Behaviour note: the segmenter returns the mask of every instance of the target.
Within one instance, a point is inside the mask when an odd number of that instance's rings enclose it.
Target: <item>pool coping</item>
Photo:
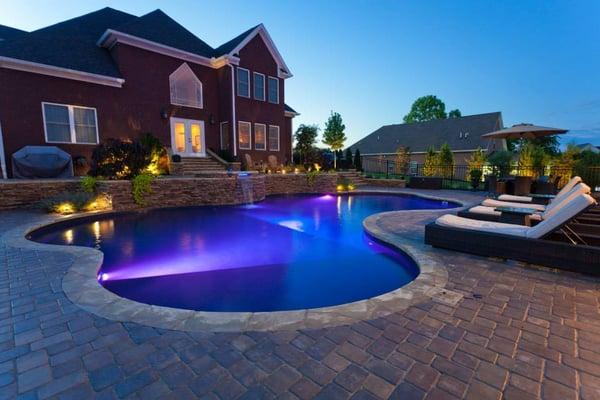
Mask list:
[[[111,214],[115,211],[90,212],[67,216],[45,215],[35,222],[14,228],[4,233],[0,238],[9,245],[30,250],[59,251],[70,254],[74,260],[62,280],[62,288],[68,299],[81,308],[96,315],[112,320],[137,323],[163,329],[197,332],[227,332],[322,328],[349,324],[361,320],[382,317],[430,299],[453,305],[462,298],[461,294],[444,289],[448,280],[448,273],[442,261],[401,237],[390,235],[378,227],[378,222],[388,214],[393,213],[430,212],[435,213],[447,212],[449,209],[420,209],[416,210],[400,210],[374,214],[363,220],[363,227],[368,234],[387,245],[404,252],[414,260],[420,271],[419,275],[405,286],[372,298],[334,306],[290,311],[256,312],[214,312],[187,310],[141,303],[118,296],[101,286],[97,280],[97,273],[103,261],[103,252],[87,247],[45,244],[34,242],[26,238],[29,233],[51,224],[96,215]],[[453,202],[460,205],[455,210],[465,207],[465,203],[460,200],[423,194],[382,189],[352,191],[356,194],[380,193],[391,194],[406,194],[429,199]]]

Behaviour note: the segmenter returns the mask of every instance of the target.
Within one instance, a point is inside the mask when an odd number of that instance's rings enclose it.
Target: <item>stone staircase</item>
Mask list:
[[[353,170],[349,171],[338,171],[338,175],[340,178],[344,178],[346,179],[356,187],[361,185],[365,185],[367,183],[366,182],[364,178],[360,172]]]
[[[181,161],[182,167],[182,174],[189,176],[209,172],[220,171],[224,171],[227,169],[226,166],[209,155],[206,157],[183,157]]]

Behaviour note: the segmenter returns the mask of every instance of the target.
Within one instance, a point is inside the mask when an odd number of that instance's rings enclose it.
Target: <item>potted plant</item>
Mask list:
[[[477,191],[480,185],[483,172],[481,169],[474,169],[470,171],[470,175],[471,185],[473,189],[473,190]]]

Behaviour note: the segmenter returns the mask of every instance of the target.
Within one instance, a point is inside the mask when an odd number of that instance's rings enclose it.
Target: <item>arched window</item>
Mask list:
[[[202,84],[187,63],[183,63],[179,68],[169,76],[171,104],[199,108],[203,108]]]

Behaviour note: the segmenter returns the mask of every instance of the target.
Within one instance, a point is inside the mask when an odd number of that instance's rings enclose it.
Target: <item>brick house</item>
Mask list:
[[[417,164],[422,164],[428,149],[433,146],[437,152],[445,142],[449,145],[453,153],[456,165],[464,165],[476,149],[481,148],[489,154],[498,150],[506,150],[506,143],[505,139],[497,140],[491,140],[480,137],[484,134],[504,128],[500,111],[454,118],[442,119],[416,123],[387,125],[381,127],[349,147],[354,151],[359,148],[362,158],[394,160],[399,147],[409,148],[410,154],[410,161]]]
[[[75,157],[85,157],[89,162],[94,146],[108,138],[135,138],[141,133],[150,132],[159,138],[172,154],[178,154],[185,158],[209,158],[222,150],[241,162],[247,152],[256,162],[274,154],[280,163],[291,161],[292,119],[297,113],[285,104],[285,80],[292,75],[263,24],[254,27],[216,48],[211,47],[161,11],[157,10],[139,17],[110,8],[105,8],[91,13],[28,33],[7,27],[0,27],[0,93],[0,151],[3,172],[10,176],[12,154],[26,145],[57,146]]]

